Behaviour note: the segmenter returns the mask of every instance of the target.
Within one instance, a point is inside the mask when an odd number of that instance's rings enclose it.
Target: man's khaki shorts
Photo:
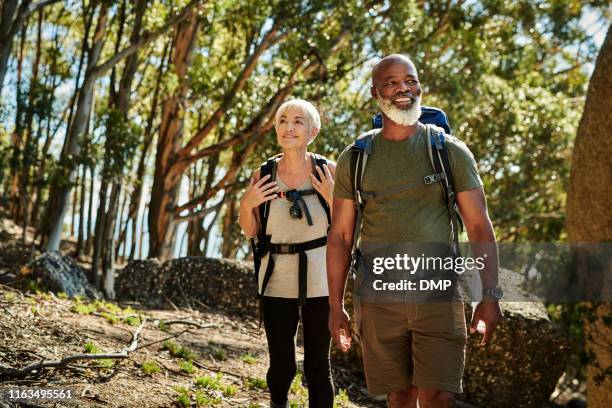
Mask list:
[[[462,393],[462,377],[465,364],[466,326],[463,303],[460,299],[447,302],[367,304],[356,305],[356,324],[362,347],[365,373],[368,391],[375,396],[406,389],[413,385],[420,388]]]

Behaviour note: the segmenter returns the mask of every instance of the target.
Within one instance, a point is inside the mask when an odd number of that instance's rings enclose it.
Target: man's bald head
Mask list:
[[[379,77],[386,68],[391,65],[396,64],[404,65],[409,67],[410,71],[412,71],[414,76],[417,76],[416,68],[414,64],[410,58],[404,55],[400,54],[390,54],[381,59],[374,67],[372,71],[372,82],[373,86],[380,82]]]

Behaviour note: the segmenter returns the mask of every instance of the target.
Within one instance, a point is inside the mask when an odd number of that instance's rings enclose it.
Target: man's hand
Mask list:
[[[337,348],[345,352],[351,347],[351,332],[348,313],[346,311],[343,307],[330,309],[329,320],[329,328],[333,341]]]
[[[485,346],[488,344],[497,325],[502,320],[502,313],[498,301],[490,301],[484,300],[479,303],[474,310],[470,327],[470,333],[472,334],[476,332],[479,321],[483,321],[485,325],[485,331],[479,346]]]

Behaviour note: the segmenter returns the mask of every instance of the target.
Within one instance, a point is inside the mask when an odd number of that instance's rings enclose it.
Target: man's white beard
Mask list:
[[[403,110],[395,106],[391,100],[380,97],[377,99],[378,105],[381,110],[389,119],[398,124],[404,126],[411,126],[417,122],[421,114],[421,97],[417,96],[414,103],[412,105],[408,110]]]

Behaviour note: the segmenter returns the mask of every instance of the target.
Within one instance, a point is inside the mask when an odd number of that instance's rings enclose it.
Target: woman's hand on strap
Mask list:
[[[313,186],[318,193],[331,205],[333,198],[334,180],[331,172],[328,165],[324,163],[323,167],[323,171],[319,166],[314,167],[319,176],[318,180],[312,172],[310,175],[312,182]]]
[[[245,191],[241,200],[240,205],[249,210],[251,210],[257,207],[264,202],[276,199],[279,188],[276,181],[268,182],[270,175],[267,175],[256,182],[254,177],[251,178],[249,185]]]

